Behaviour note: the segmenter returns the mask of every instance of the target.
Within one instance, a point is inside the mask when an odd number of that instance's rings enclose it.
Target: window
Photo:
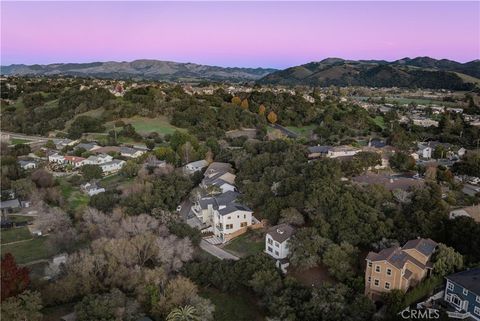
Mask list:
[[[268,238],[268,244],[272,245],[273,244],[273,240],[270,238]]]
[[[378,265],[375,266],[375,271],[377,272],[381,272],[381,267]]]
[[[233,224],[226,224],[226,229],[233,229]]]
[[[273,249],[270,247],[267,248],[269,252],[273,252]]]
[[[228,216],[227,219],[230,220],[231,218],[231,216]]]
[[[475,306],[474,309],[474,313],[479,316],[480,316],[480,307]]]
[[[278,257],[279,253],[278,251],[277,251],[275,251],[275,255],[277,255]]]
[[[372,267],[372,263],[370,260],[368,263],[368,267]]]
[[[247,222],[241,222],[240,227],[246,227],[247,226]]]
[[[476,302],[479,303],[480,303],[480,296],[476,296]]]
[[[374,285],[378,287],[380,283],[378,279],[375,279],[374,281]]]
[[[237,219],[238,218],[241,216],[237,215]]]
[[[275,247],[279,247],[279,243],[277,242],[275,242]]]
[[[467,296],[468,294],[468,290],[464,288],[462,292],[463,292],[463,295]]]
[[[392,269],[387,269],[387,275],[392,275]]]
[[[454,289],[454,285],[451,283],[447,281],[447,289],[453,291]]]
[[[369,275],[368,279],[368,283],[372,282],[371,281],[371,277]]]
[[[246,219],[246,214],[244,214],[244,219]]]
[[[390,289],[390,284],[391,283],[387,282],[385,284],[385,289]]]

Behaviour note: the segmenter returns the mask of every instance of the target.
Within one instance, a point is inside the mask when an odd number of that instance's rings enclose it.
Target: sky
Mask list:
[[[463,62],[480,58],[480,2],[444,1],[440,2],[342,1],[300,2],[296,1],[268,2],[251,1],[247,2],[165,2],[155,1],[87,2],[1,1],[1,65],[7,65],[15,63],[40,64],[65,62],[130,61],[137,59],[153,59],[223,66],[284,68],[330,57],[338,57],[348,59],[376,59],[395,60],[405,57],[428,56],[435,58],[445,58]]]

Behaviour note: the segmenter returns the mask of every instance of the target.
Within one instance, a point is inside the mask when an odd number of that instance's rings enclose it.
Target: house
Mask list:
[[[360,150],[360,149],[350,146],[345,145],[343,146],[339,146],[333,147],[329,149],[326,156],[329,158],[349,157],[352,156],[356,155]]]
[[[81,189],[87,194],[90,196],[92,196],[106,191],[105,190],[103,187],[99,187],[95,182],[88,182],[86,183],[81,185]]]
[[[208,162],[205,160],[200,160],[198,161],[192,162],[185,165],[184,167],[184,171],[189,174],[193,174],[193,173],[201,171],[204,168],[208,166]]]
[[[0,210],[2,214],[11,212],[21,207],[21,205],[18,199],[10,199],[12,200],[0,201]]]
[[[78,168],[84,165],[86,159],[82,157],[68,155],[63,157],[64,161],[63,164],[71,165],[75,168]]]
[[[235,202],[239,195],[239,193],[234,191],[228,191],[214,196],[204,197],[197,201],[192,207],[193,212],[201,222],[207,225],[213,225],[213,220],[214,212],[224,208],[229,204]]]
[[[49,163],[64,164],[65,162],[64,156],[57,153],[55,153],[48,156],[48,161]]]
[[[480,321],[480,268],[476,268],[474,269],[466,270],[446,277],[446,284],[444,292],[444,299],[451,307],[455,309],[456,313],[448,313],[449,318],[465,319],[469,317],[474,320]]]
[[[365,295],[371,299],[376,300],[380,299],[383,293],[396,289],[406,291],[411,287],[413,287],[425,278],[430,273],[432,266],[430,260],[438,244],[430,239],[424,239],[420,238],[408,241],[403,247],[392,247],[384,249],[379,252],[369,252],[366,258],[365,283]]]
[[[465,207],[457,209],[450,211],[449,216],[450,219],[454,219],[454,218],[463,216],[470,217],[475,221],[475,222],[480,223],[480,204],[472,206],[466,207]]]
[[[312,146],[307,148],[308,152],[308,159],[314,159],[322,157],[327,156],[328,152],[332,149],[332,146]]]
[[[119,171],[126,163],[125,161],[116,159],[114,159],[111,161],[99,164],[100,167],[105,175],[114,173]]]
[[[72,140],[67,138],[63,139],[61,139],[54,141],[55,147],[57,150],[61,150],[67,146],[71,146],[75,144],[77,141]]]
[[[85,151],[90,152],[102,147],[99,146],[95,143],[80,143],[74,147],[74,151],[75,150],[81,149],[79,148],[85,149]]]
[[[276,259],[276,264],[285,274],[287,268],[289,264],[288,258],[289,250],[288,243],[295,230],[293,227],[287,224],[280,224],[270,228],[267,232],[265,238],[265,253],[266,253]]]
[[[38,166],[37,165],[35,161],[31,160],[19,160],[18,162],[20,167],[25,170],[34,169]]]
[[[113,161],[113,157],[107,154],[99,154],[95,156],[90,156],[85,160],[84,164],[97,165],[102,164]]]
[[[230,203],[224,207],[214,211],[213,220],[213,231],[215,236],[219,238],[224,242],[225,242],[242,233],[237,234],[236,232],[243,230],[245,231],[247,227],[252,225],[252,224],[256,223],[256,219],[253,216],[253,211],[247,207],[243,205],[236,203]]]
[[[429,145],[425,145],[420,143],[418,145],[418,149],[417,153],[420,158],[428,159],[432,158],[432,154],[433,150]]]
[[[146,150],[142,150],[142,149],[124,146],[120,147],[120,152],[121,156],[131,158],[137,158],[141,156],[146,153]]]
[[[414,178],[403,176],[397,176],[385,174],[377,174],[369,172],[368,173],[361,175],[356,176],[352,178],[353,182],[364,186],[373,185],[377,185],[382,186],[389,191],[402,190],[406,191],[414,188],[421,187],[425,185],[425,181],[422,179]]]
[[[412,121],[414,125],[420,126],[423,127],[438,127],[439,123],[438,121],[433,120],[429,118],[421,117],[412,117]]]

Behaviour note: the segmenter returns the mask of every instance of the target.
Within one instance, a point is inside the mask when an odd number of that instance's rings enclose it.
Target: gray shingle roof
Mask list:
[[[425,239],[421,238],[421,239],[410,240],[401,248],[404,249],[415,249],[424,255],[428,257],[429,256],[434,252],[438,244],[434,241],[430,239]]]
[[[280,243],[281,243],[290,238],[294,233],[295,229],[291,226],[287,224],[280,224],[270,228],[267,232],[272,238],[274,240]]]
[[[474,269],[466,270],[458,273],[447,276],[446,279],[450,280],[472,292],[476,294],[476,295],[480,295],[480,268],[476,268]]]

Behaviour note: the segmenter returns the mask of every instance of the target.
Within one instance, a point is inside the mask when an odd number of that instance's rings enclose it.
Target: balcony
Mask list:
[[[460,319],[465,319],[471,316],[472,315],[468,312],[455,312],[447,311],[447,314],[449,318]]]
[[[215,224],[215,229],[221,232],[223,232],[223,226],[218,224],[216,226]]]

